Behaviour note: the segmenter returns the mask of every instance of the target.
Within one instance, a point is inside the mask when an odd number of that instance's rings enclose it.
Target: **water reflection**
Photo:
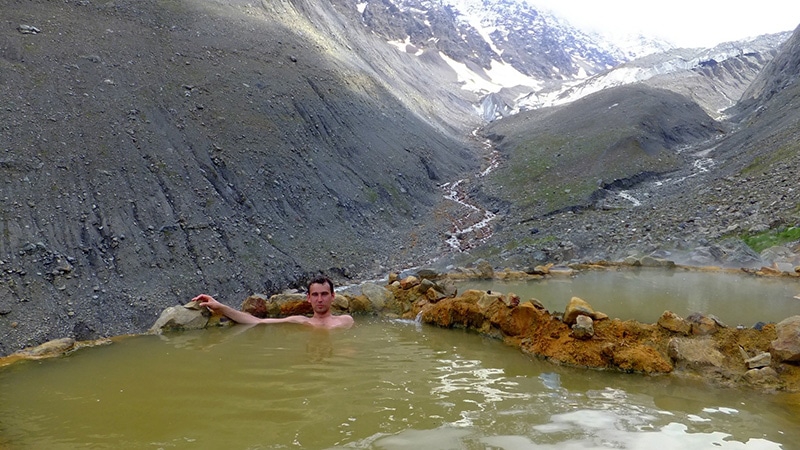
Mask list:
[[[127,339],[115,345],[80,351],[67,358],[14,365],[0,370],[0,448],[221,448],[244,449],[298,448],[426,449],[494,449],[605,448],[648,449],[658,445],[660,450],[683,448],[764,449],[785,448],[800,440],[798,408],[787,395],[764,396],[742,391],[712,391],[689,380],[570,369],[531,359],[498,341],[457,330],[445,330],[403,321],[372,321],[360,318],[351,330],[316,330],[292,325],[242,327]]]

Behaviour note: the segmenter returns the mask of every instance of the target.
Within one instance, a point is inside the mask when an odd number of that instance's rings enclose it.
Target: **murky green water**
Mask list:
[[[21,449],[206,449],[347,448],[370,449],[677,449],[792,449],[800,443],[800,407],[784,396],[715,389],[666,376],[652,377],[564,368],[529,358],[497,341],[458,330],[448,330],[401,321],[381,321],[359,318],[354,329],[325,332],[292,325],[243,327],[130,338],[109,346],[82,350],[64,358],[18,364],[0,370],[0,448]]]
[[[654,323],[666,309],[684,317],[696,312],[714,315],[729,326],[743,325],[748,327],[758,322],[778,322],[790,316],[800,314],[800,278],[768,278],[726,273],[711,273],[643,269],[634,270],[581,272],[574,277],[555,277],[542,280],[526,282],[471,281],[460,284],[459,290],[470,288],[517,294],[523,301],[532,298],[539,299],[549,311],[562,312],[573,295],[584,299],[596,310],[604,312],[613,318],[631,319],[646,323]]]

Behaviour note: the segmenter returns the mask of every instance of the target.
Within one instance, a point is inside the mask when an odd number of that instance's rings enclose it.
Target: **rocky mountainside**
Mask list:
[[[310,0],[8,0],[0,3],[0,354],[66,335],[79,339],[146,330],[164,308],[205,291],[233,304],[254,292],[268,294],[302,284],[312,273],[324,272],[341,282],[439,260],[441,263],[485,257],[495,265],[621,255],[637,244],[629,228],[616,229],[591,214],[618,220],[624,214],[637,231],[665,224],[661,235],[649,237],[640,247],[658,248],[673,231],[686,241],[697,236],[711,239],[717,228],[687,236],[700,221],[695,218],[720,213],[687,199],[695,184],[651,192],[660,217],[638,213],[644,209],[618,205],[616,194],[653,175],[680,174],[695,153],[681,150],[712,138],[732,161],[737,128],[752,123],[766,131],[777,98],[765,95],[784,71],[754,85],[753,104],[731,125],[713,120],[689,98],[652,86],[633,86],[596,94],[559,109],[520,114],[521,120],[542,120],[530,129],[555,130],[586,146],[604,131],[601,119],[613,116],[616,134],[603,136],[609,150],[589,157],[571,153],[569,142],[544,142],[515,155],[515,148],[530,142],[526,122],[498,121],[489,131],[501,151],[499,163],[477,132],[486,120],[519,112],[515,99],[531,92],[561,91],[565,85],[605,71],[629,57],[535,10],[500,0],[476,2]],[[553,158],[546,184],[535,188],[552,188],[550,206],[524,196],[527,170],[537,170],[537,158]],[[452,252],[455,223],[471,220],[474,210],[483,241],[476,253]],[[740,206],[730,214],[749,214],[748,196],[736,189],[720,188]],[[775,143],[779,155],[788,134],[749,134]],[[760,181],[782,176],[782,168],[766,163]],[[563,161],[604,170],[569,172]],[[742,150],[738,168],[753,162],[757,154]],[[758,208],[759,217],[773,215],[775,207]],[[727,183],[740,182],[732,168]],[[737,63],[724,72],[734,77]]]
[[[162,309],[204,291],[234,302],[253,292],[271,292],[304,282],[311,272],[324,271],[342,280],[406,265],[435,254],[447,216],[433,214],[444,199],[438,184],[480,167],[464,131],[480,124],[469,102],[455,96],[447,81],[454,74],[446,67],[398,52],[363,29],[353,27],[331,3],[306,1],[250,3],[245,1],[189,2],[136,1],[76,2],[12,1],[0,4],[0,97],[2,201],[2,238],[0,242],[0,353],[55,337],[74,335],[82,339],[147,329]],[[441,86],[429,86],[422,98],[417,78],[441,80]]]
[[[583,74],[593,74],[612,67],[626,60],[623,51],[582,32],[557,18],[526,3],[510,0],[446,0],[434,1],[412,0],[388,0],[380,2],[363,2],[358,19],[372,31],[388,41],[403,42],[409,52],[436,51],[459,63],[488,72],[501,65],[506,65],[534,81],[557,79],[573,79]],[[345,10],[350,2],[342,1],[341,4]]]

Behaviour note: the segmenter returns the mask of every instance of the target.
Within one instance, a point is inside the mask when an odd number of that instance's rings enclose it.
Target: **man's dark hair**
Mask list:
[[[307,291],[310,292],[311,285],[316,284],[327,284],[332,294],[334,291],[334,286],[332,281],[328,277],[320,275],[311,279],[308,283],[307,287]]]

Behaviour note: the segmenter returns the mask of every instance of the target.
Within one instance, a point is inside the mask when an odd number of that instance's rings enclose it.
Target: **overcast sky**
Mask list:
[[[679,46],[690,47],[709,47],[719,43],[769,33],[793,30],[800,24],[800,0],[760,0],[747,2],[726,0],[659,0],[655,1],[639,0],[526,0],[531,4],[547,8],[568,20],[572,25],[582,29],[591,28],[612,31],[640,32],[647,36],[661,37]]]

